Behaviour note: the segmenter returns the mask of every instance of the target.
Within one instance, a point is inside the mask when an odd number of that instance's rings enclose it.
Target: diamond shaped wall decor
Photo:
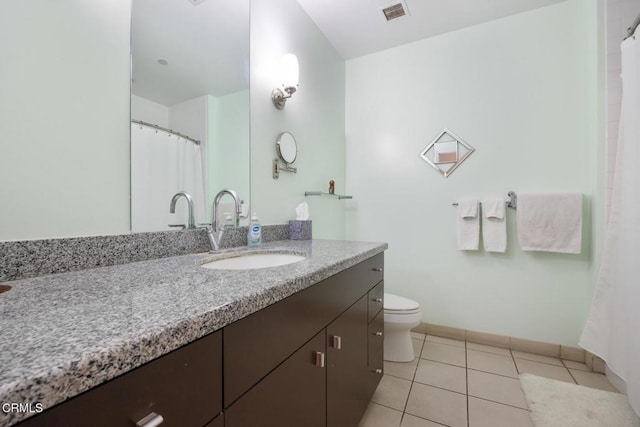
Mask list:
[[[420,153],[420,157],[446,178],[472,153],[476,150],[452,132],[446,128]]]

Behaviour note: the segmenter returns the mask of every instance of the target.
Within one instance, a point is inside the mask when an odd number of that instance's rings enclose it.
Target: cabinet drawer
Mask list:
[[[383,280],[384,276],[384,252],[377,255],[366,260],[359,264],[360,268],[359,275],[360,273],[360,280],[368,284],[367,289],[370,289]]]
[[[306,342],[314,336],[370,290],[382,277],[383,254],[381,253],[270,306],[263,309],[224,328],[224,408],[228,407],[252,386],[259,381],[300,347],[301,343]]]
[[[383,309],[384,287],[384,282],[381,282],[373,288],[368,294],[368,321],[371,322],[376,315]]]
[[[367,379],[369,396],[370,398],[373,394],[378,384],[382,377],[383,368],[384,346],[384,311],[379,311],[372,321],[368,324],[368,381]]]
[[[187,426],[202,427],[222,411],[222,332],[216,332],[172,352],[42,413],[23,422],[20,427],[51,426],[79,426],[130,427],[153,411],[164,418],[163,426]]]

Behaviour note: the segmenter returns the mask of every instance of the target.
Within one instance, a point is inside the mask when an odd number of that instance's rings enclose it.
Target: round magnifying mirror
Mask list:
[[[276,142],[276,146],[278,154],[282,161],[288,164],[292,164],[296,160],[297,154],[297,145],[295,139],[292,134],[287,132],[282,132],[279,136]]]

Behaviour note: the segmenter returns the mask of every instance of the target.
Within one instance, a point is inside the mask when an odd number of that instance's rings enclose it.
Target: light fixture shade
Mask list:
[[[281,66],[281,76],[282,82],[284,87],[296,87],[299,82],[299,68],[298,61],[296,55],[292,54],[286,54],[282,57]]]

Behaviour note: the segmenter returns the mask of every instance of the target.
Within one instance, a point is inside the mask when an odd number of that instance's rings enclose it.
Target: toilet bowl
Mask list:
[[[419,325],[421,321],[421,316],[420,307],[418,303],[410,299],[391,294],[385,293],[384,298],[384,360],[396,362],[410,362],[414,360],[414,355],[412,342],[410,332],[411,329]]]

